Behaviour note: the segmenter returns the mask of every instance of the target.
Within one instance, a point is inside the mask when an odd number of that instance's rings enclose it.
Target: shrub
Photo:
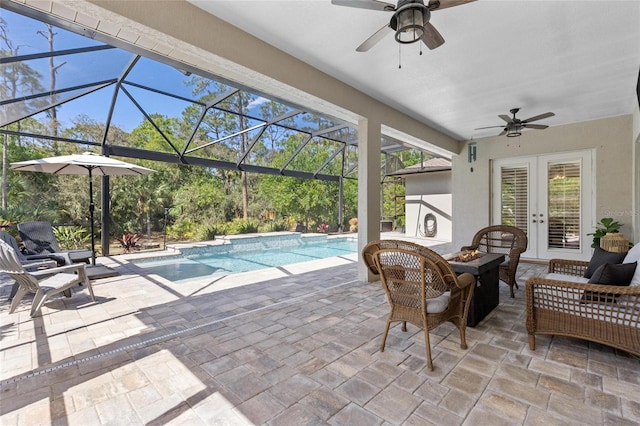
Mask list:
[[[257,233],[259,226],[258,222],[250,219],[236,219],[229,224],[228,230],[228,234],[238,234]]]
[[[193,240],[196,234],[195,224],[189,221],[179,221],[172,225],[167,227],[167,235],[174,238],[180,239],[184,239]]]
[[[65,250],[79,249],[85,247],[90,240],[90,233],[84,227],[76,226],[59,226],[53,228],[53,233],[61,248]]]
[[[274,221],[271,225],[271,230],[275,232],[286,231],[289,229],[289,225],[283,220],[276,220],[278,221]]]
[[[203,241],[215,240],[216,235],[226,235],[226,230],[224,225],[203,224],[199,227],[197,232],[198,240]]]

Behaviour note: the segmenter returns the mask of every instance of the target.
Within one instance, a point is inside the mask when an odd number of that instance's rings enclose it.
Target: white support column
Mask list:
[[[358,121],[358,251],[359,254],[368,242],[380,239],[380,196],[381,186],[380,182],[381,176],[380,172],[381,164],[381,126],[380,122],[363,118]],[[365,282],[373,280],[360,255],[358,265],[358,279]]]

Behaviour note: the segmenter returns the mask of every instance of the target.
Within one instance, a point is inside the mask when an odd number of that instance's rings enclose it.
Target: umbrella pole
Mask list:
[[[96,258],[95,253],[95,243],[94,220],[94,207],[95,209],[93,198],[92,170],[92,168],[88,168],[89,174],[89,181],[90,203],[89,207],[90,213],[90,223],[91,241],[92,261],[92,265],[95,266],[95,262]]]

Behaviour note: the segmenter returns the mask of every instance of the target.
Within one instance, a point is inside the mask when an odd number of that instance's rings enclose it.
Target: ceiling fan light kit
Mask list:
[[[521,136],[521,131],[522,127],[518,125],[515,125],[511,128],[505,128],[505,129],[507,132],[506,136],[509,137],[517,137]]]
[[[405,44],[410,44],[421,40],[425,32],[424,24],[430,20],[430,11],[422,1],[415,2],[411,0],[406,0],[398,3],[399,6],[390,21],[390,27],[395,31],[395,39],[398,43]]]

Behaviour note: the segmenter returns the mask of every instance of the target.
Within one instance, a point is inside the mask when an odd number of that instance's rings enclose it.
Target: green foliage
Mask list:
[[[257,221],[249,219],[235,219],[234,221],[228,224],[227,230],[229,235],[240,234],[257,233],[259,228],[259,224]]]
[[[182,240],[191,240],[195,238],[196,234],[196,226],[193,222],[185,220],[180,220],[173,225],[167,226],[167,234],[168,236]]]
[[[206,241],[215,240],[216,235],[226,235],[226,227],[223,225],[204,224],[199,226],[197,230],[196,236],[199,241]]]
[[[287,223],[283,220],[276,220],[269,224],[269,229],[274,232],[278,232],[285,231],[289,230],[289,227]]]
[[[0,221],[4,221],[14,223],[18,223],[28,221],[40,220],[45,221],[53,221],[54,215],[50,214],[42,208],[36,207],[32,210],[27,207],[29,206],[19,205],[14,206],[10,206],[6,209],[0,209]]]
[[[612,218],[602,218],[596,225],[596,229],[594,233],[586,234],[593,236],[593,242],[591,245],[592,249],[600,246],[600,239],[609,233],[618,233],[620,229],[623,225]]]
[[[60,246],[64,250],[69,250],[82,248],[86,247],[90,240],[90,234],[84,227],[76,226],[59,226],[53,228],[54,235]]]

